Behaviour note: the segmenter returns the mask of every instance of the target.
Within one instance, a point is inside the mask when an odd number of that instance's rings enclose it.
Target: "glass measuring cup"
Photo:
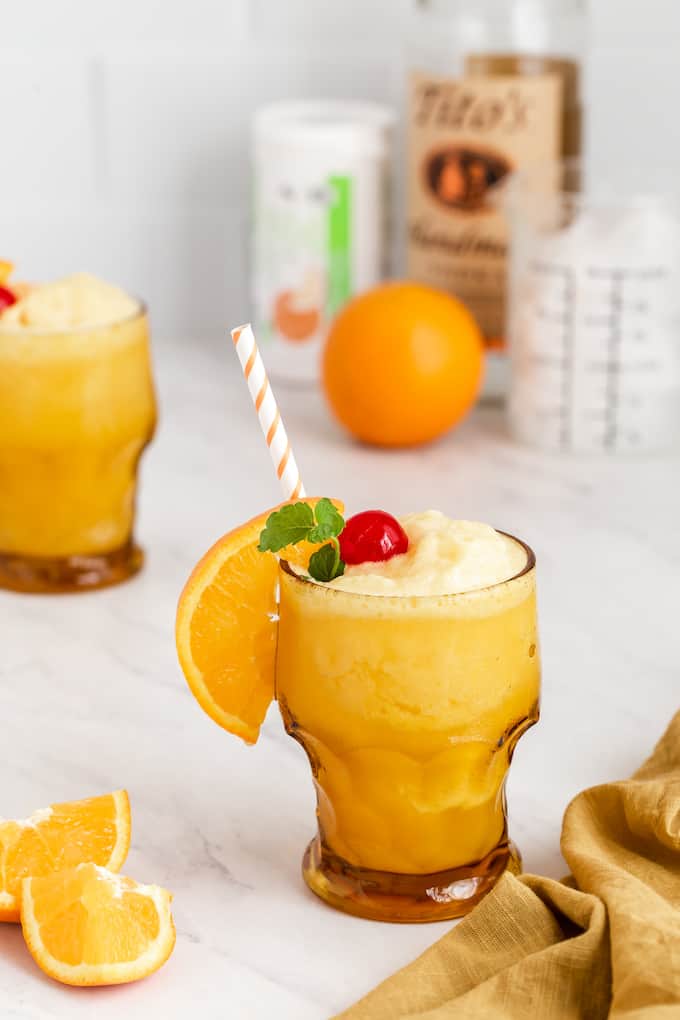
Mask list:
[[[676,445],[680,431],[680,204],[671,194],[647,194],[633,180],[613,182],[589,177],[578,160],[532,168],[510,179],[502,198],[511,227],[508,326],[512,370],[509,403],[509,425],[515,439],[545,449],[590,453],[645,453]]]

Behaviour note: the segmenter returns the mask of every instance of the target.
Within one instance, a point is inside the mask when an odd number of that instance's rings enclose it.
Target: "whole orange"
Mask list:
[[[463,417],[476,401],[483,377],[484,351],[482,336],[473,316],[460,301],[431,287],[409,282],[390,282],[357,296],[340,312],[329,331],[323,355],[322,370],[323,386],[332,410],[340,422],[360,440],[382,446],[405,446],[427,442],[445,433]]]

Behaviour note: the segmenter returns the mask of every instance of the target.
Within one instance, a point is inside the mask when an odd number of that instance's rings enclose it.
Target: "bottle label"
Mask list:
[[[455,80],[413,72],[409,82],[407,255],[409,277],[445,290],[460,298],[477,318],[490,348],[502,348],[505,329],[506,262],[508,239],[504,215],[495,200],[498,185],[505,175],[530,163],[558,158],[562,148],[563,85],[559,75],[468,77]]]

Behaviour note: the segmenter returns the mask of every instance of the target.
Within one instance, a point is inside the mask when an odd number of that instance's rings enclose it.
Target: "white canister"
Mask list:
[[[318,379],[320,353],[327,329],[336,312],[354,295],[383,280],[388,269],[388,191],[394,115],[388,108],[368,103],[319,100],[275,103],[260,110],[254,120],[254,231],[252,259],[253,320],[271,376],[293,382],[312,382]]]

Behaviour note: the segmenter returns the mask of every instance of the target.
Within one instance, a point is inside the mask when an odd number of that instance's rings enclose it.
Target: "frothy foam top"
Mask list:
[[[139,310],[139,303],[120,288],[86,273],[76,273],[55,282],[34,287],[21,299],[0,313],[0,328],[28,328],[54,330],[105,326],[130,317]]]
[[[488,524],[450,519],[440,512],[431,510],[405,516],[399,520],[409,537],[409,548],[406,553],[383,562],[347,566],[344,575],[329,583],[327,587],[367,595],[420,596],[444,596],[477,590],[508,580],[521,572],[527,564],[527,553],[519,543],[499,533]]]

